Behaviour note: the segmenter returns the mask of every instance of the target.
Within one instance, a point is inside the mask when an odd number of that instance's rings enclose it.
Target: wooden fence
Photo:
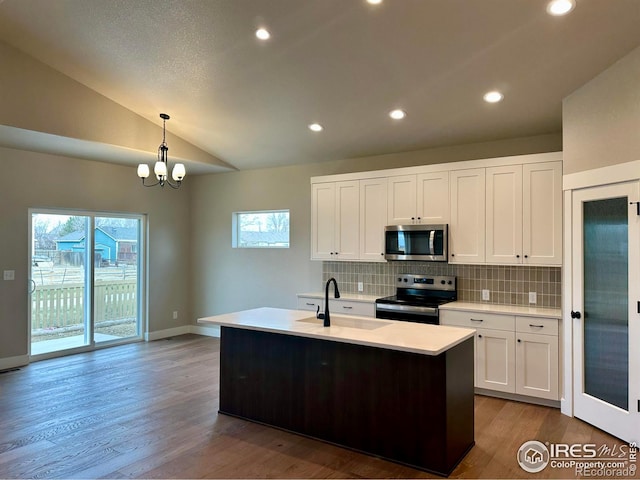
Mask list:
[[[84,324],[84,285],[79,283],[74,284],[38,286],[32,296],[32,329],[39,329],[59,328]],[[136,318],[137,314],[137,280],[121,280],[104,283],[95,283],[94,304],[95,324],[106,321],[130,318]]]

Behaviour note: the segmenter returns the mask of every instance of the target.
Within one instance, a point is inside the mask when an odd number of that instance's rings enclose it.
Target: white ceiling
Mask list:
[[[577,8],[566,17],[550,17],[546,12],[547,0],[385,0],[377,7],[360,0],[0,0],[0,39],[38,59],[157,124],[160,111],[172,115],[166,129],[239,169],[324,161],[434,147],[561,132],[561,100],[640,44],[640,0],[577,0]],[[487,105],[481,95],[494,88],[504,91],[503,103]],[[273,33],[268,42],[257,41],[253,32],[262,25]],[[392,108],[405,108],[408,118],[395,122],[386,115]],[[326,129],[318,134],[307,130],[308,123],[321,122]]]

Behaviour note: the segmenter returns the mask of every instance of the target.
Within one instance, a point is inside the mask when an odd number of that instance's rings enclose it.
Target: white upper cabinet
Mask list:
[[[491,167],[486,169],[486,255],[485,262],[490,263],[502,263],[509,264],[522,263],[523,254],[522,245],[523,226],[522,203],[522,165],[512,165],[511,166]]]
[[[335,230],[336,202],[335,183],[321,183],[312,185],[312,197],[311,201],[312,205],[311,216],[311,259],[328,260],[333,259]]]
[[[544,163],[528,164],[523,165],[523,262],[527,264],[546,265],[562,265],[562,162],[545,162]]]
[[[391,225],[412,224],[441,224],[448,223],[449,215],[449,171],[388,177],[388,219],[387,224]]]
[[[388,178],[388,216],[387,225],[394,225],[411,224],[416,222],[417,212],[417,200],[416,186],[417,184],[416,175],[404,175],[402,176],[394,176]]]
[[[449,192],[449,171],[443,171],[441,172],[426,173],[417,175],[417,216],[419,223],[426,224],[448,224],[450,215]]]
[[[384,254],[384,230],[387,220],[387,178],[375,178],[375,179],[360,180],[360,237],[359,259],[369,261],[385,261]]]
[[[477,169],[449,171],[451,192],[451,202],[449,232],[449,263],[485,263],[485,168]]]
[[[562,259],[562,194],[562,162],[538,163],[486,168],[486,263],[505,264],[561,265]]]
[[[360,213],[359,204],[359,181],[345,181],[343,182],[312,184],[312,225],[311,229],[312,253],[312,259],[325,260],[357,260],[359,255],[359,217]]]
[[[311,178],[312,192],[311,258],[318,260],[384,261],[384,226],[389,225],[424,224],[449,224],[449,262],[463,264],[544,265],[562,266],[562,156],[556,152],[396,169],[390,171],[362,172]]]

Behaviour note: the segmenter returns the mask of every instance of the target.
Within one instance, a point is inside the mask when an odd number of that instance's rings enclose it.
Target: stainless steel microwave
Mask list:
[[[435,261],[448,261],[448,225],[444,224],[437,225],[417,224],[409,225],[391,225],[385,227],[385,259],[390,260]]]

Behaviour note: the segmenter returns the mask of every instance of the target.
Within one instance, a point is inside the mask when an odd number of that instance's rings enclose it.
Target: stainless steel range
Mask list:
[[[377,299],[376,304],[376,318],[406,321],[433,324],[439,324],[439,306],[457,299],[456,276],[438,276],[402,274],[396,278],[396,295]]]

